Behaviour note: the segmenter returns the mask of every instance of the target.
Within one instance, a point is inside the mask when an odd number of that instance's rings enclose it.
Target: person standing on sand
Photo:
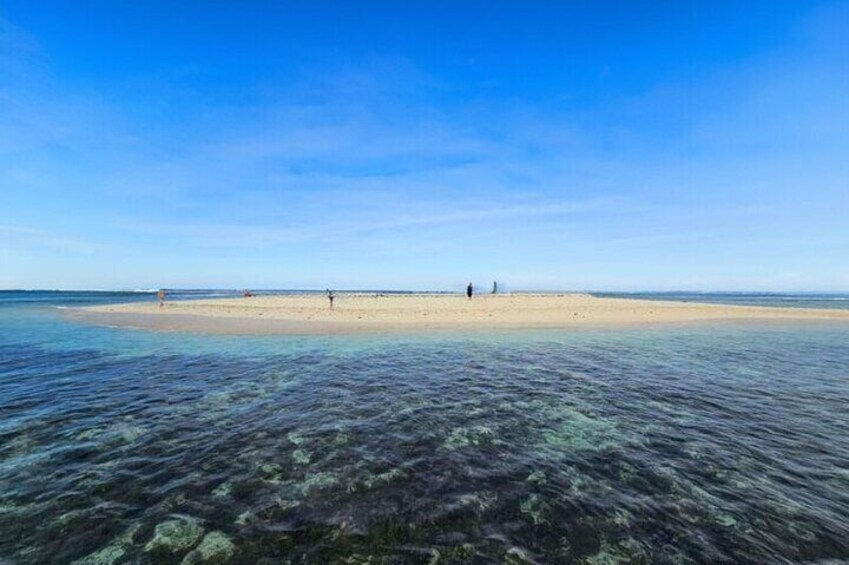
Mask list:
[[[493,281],[493,285],[492,292],[493,295],[497,293],[497,281]]]
[[[473,286],[472,282],[469,282],[467,287],[466,292],[468,299],[469,300],[471,300],[473,295]]]
[[[335,293],[329,289],[327,289],[327,294],[329,301],[329,308],[333,310],[334,299],[335,297]]]
[[[157,294],[158,299],[159,303],[159,307],[162,308],[164,307],[165,295],[166,295],[164,290],[160,289]]]

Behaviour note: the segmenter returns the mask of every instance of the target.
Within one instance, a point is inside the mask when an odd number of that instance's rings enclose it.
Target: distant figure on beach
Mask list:
[[[333,290],[327,289],[327,296],[329,300],[329,309],[333,309],[335,294]]]
[[[493,281],[492,295],[497,293],[497,281]]]
[[[466,291],[467,296],[470,301],[472,299],[473,291],[473,286],[472,282],[469,282]]]
[[[157,294],[158,299],[160,308],[164,307],[164,303],[166,294],[164,290],[160,289]]]
[[[253,295],[253,293],[249,290],[245,290],[243,296],[247,298],[252,297]]]

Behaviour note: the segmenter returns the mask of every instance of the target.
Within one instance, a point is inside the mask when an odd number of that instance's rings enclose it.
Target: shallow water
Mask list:
[[[782,562],[849,558],[849,324],[673,327],[641,330],[345,337],[224,337],[132,331],[73,324],[58,316],[55,305],[107,301],[114,296],[65,293],[17,300],[9,293],[0,299],[0,563],[64,563],[86,558],[86,563],[180,563],[198,544],[217,545],[219,555],[238,563],[570,563]]]
[[[736,305],[745,306],[780,307],[831,309],[849,309],[849,293],[784,293],[762,292],[720,292],[716,293],[679,291],[677,292],[642,292],[620,293],[606,292],[593,294],[600,297],[618,297],[655,300],[665,300]]]

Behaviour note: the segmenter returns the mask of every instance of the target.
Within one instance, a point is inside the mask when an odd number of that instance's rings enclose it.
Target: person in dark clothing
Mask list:
[[[466,291],[468,299],[470,300],[472,299],[473,291],[473,286],[472,282],[469,282]]]
[[[492,294],[496,294],[498,289],[497,285],[497,281],[493,281],[493,283]]]
[[[327,289],[327,294],[329,301],[329,308],[333,310],[334,299],[335,297],[335,293],[329,289]]]

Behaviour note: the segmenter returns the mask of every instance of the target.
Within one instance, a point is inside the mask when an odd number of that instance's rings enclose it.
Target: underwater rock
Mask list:
[[[126,547],[131,544],[132,537],[139,528],[139,526],[135,525],[111,541],[110,543],[99,550],[87,556],[72,562],[71,565],[113,565],[120,562],[126,553]]]
[[[550,506],[544,501],[540,495],[536,493],[532,493],[529,497],[524,500],[520,503],[520,512],[530,517],[534,525],[548,524],[548,520],[545,516]]]
[[[125,549],[119,544],[110,543],[110,544],[95,552],[83,558],[71,562],[71,565],[112,565],[119,562],[123,557],[125,553]]]
[[[311,463],[311,453],[304,449],[296,449],[293,453],[293,457],[296,463],[301,465],[305,465]]]
[[[725,527],[732,527],[737,525],[738,521],[734,517],[729,514],[719,514],[715,519],[716,522]]]
[[[624,482],[629,482],[633,480],[638,476],[638,472],[636,468],[628,463],[624,462],[620,464],[619,473],[619,479]]]
[[[122,544],[117,544],[111,543],[103,548],[81,559],[73,561],[71,565],[112,565],[119,562],[123,558],[125,553],[125,549]]]
[[[332,445],[336,447],[340,447],[348,444],[350,440],[350,436],[347,432],[343,430],[338,432],[332,441]]]
[[[633,516],[630,512],[624,509],[620,509],[615,512],[614,516],[613,521],[617,526],[626,527],[630,525],[632,520]]]
[[[88,514],[88,510],[76,509],[64,513],[54,520],[58,524],[63,524],[63,525],[74,522],[74,521],[83,519]],[[0,505],[0,514],[3,514],[4,507]]]
[[[469,493],[458,496],[458,503],[462,506],[471,508],[476,512],[483,512],[489,510],[494,505],[497,500],[497,494],[483,492],[479,493]]]
[[[592,417],[570,408],[560,410],[557,416],[559,423],[542,432],[543,443],[555,448],[568,451],[584,450],[589,451],[599,451],[607,449],[616,445],[618,439],[616,427],[612,421],[597,417]]]
[[[187,554],[181,563],[184,565],[207,564],[219,564],[228,563],[232,558],[236,551],[236,547],[226,535],[217,531],[213,531],[206,535],[196,549]]]
[[[95,428],[87,428],[75,436],[74,440],[82,442],[89,441],[97,438],[103,434],[103,429]]]
[[[262,481],[273,484],[280,484],[282,480],[283,469],[282,466],[276,463],[263,463],[257,466]]]
[[[547,483],[547,477],[545,472],[538,470],[533,472],[527,477],[526,482],[537,485],[543,485]]]
[[[103,448],[135,443],[139,439],[148,433],[147,428],[138,425],[134,425],[127,423],[118,423],[104,427],[87,429],[76,435],[75,440],[82,442],[94,442],[99,444]]]
[[[277,506],[282,510],[287,511],[297,507],[301,505],[301,502],[297,500],[278,498],[277,497],[276,502]]]
[[[506,553],[504,559],[504,563],[511,565],[528,565],[536,563],[528,554],[526,551],[518,547],[511,547]]]
[[[119,562],[119,560],[125,555],[125,549],[118,545],[111,545],[111,544],[98,551],[78,560],[73,561],[71,565],[112,565]]]
[[[452,559],[450,560],[457,563],[471,563],[476,555],[476,551],[474,545],[470,543],[465,543],[453,547],[443,552]]]
[[[406,473],[400,468],[395,468],[389,471],[367,477],[364,481],[365,486],[369,489],[389,483],[396,479],[406,477]]]
[[[145,546],[145,551],[150,552],[159,552],[176,553],[187,550],[194,546],[204,533],[204,529],[200,526],[196,520],[188,518],[170,520],[160,523],[155,527],[154,536]]]
[[[225,481],[227,482],[222,483],[216,488],[212,491],[212,495],[216,497],[225,497],[230,495],[232,488],[232,483],[229,481]]]
[[[616,565],[622,563],[644,563],[648,562],[648,558],[642,545],[636,540],[629,538],[619,542],[615,545],[603,540],[599,551],[595,554],[586,558],[584,562],[588,565]]]
[[[141,426],[123,425],[115,428],[114,432],[121,441],[125,443],[133,443],[147,433],[147,429]]]
[[[298,487],[302,494],[305,495],[317,490],[326,490],[338,484],[338,480],[331,472],[318,472],[314,473],[308,474],[303,482]]]
[[[377,565],[383,562],[382,558],[371,555],[365,555],[356,553],[346,558],[343,562],[347,565]]]
[[[303,435],[298,432],[292,432],[287,433],[287,440],[293,444],[299,446],[304,443],[306,439]]]
[[[474,545],[467,543],[462,543],[464,544],[440,548],[431,548],[430,553],[430,558],[427,563],[429,565],[454,564],[458,565],[462,564],[473,563],[475,558],[476,552]]]
[[[490,427],[480,425],[469,427],[460,427],[452,429],[450,433],[443,444],[443,447],[452,451],[461,448],[471,446],[478,446],[485,443],[491,443],[495,435],[494,431]]]

